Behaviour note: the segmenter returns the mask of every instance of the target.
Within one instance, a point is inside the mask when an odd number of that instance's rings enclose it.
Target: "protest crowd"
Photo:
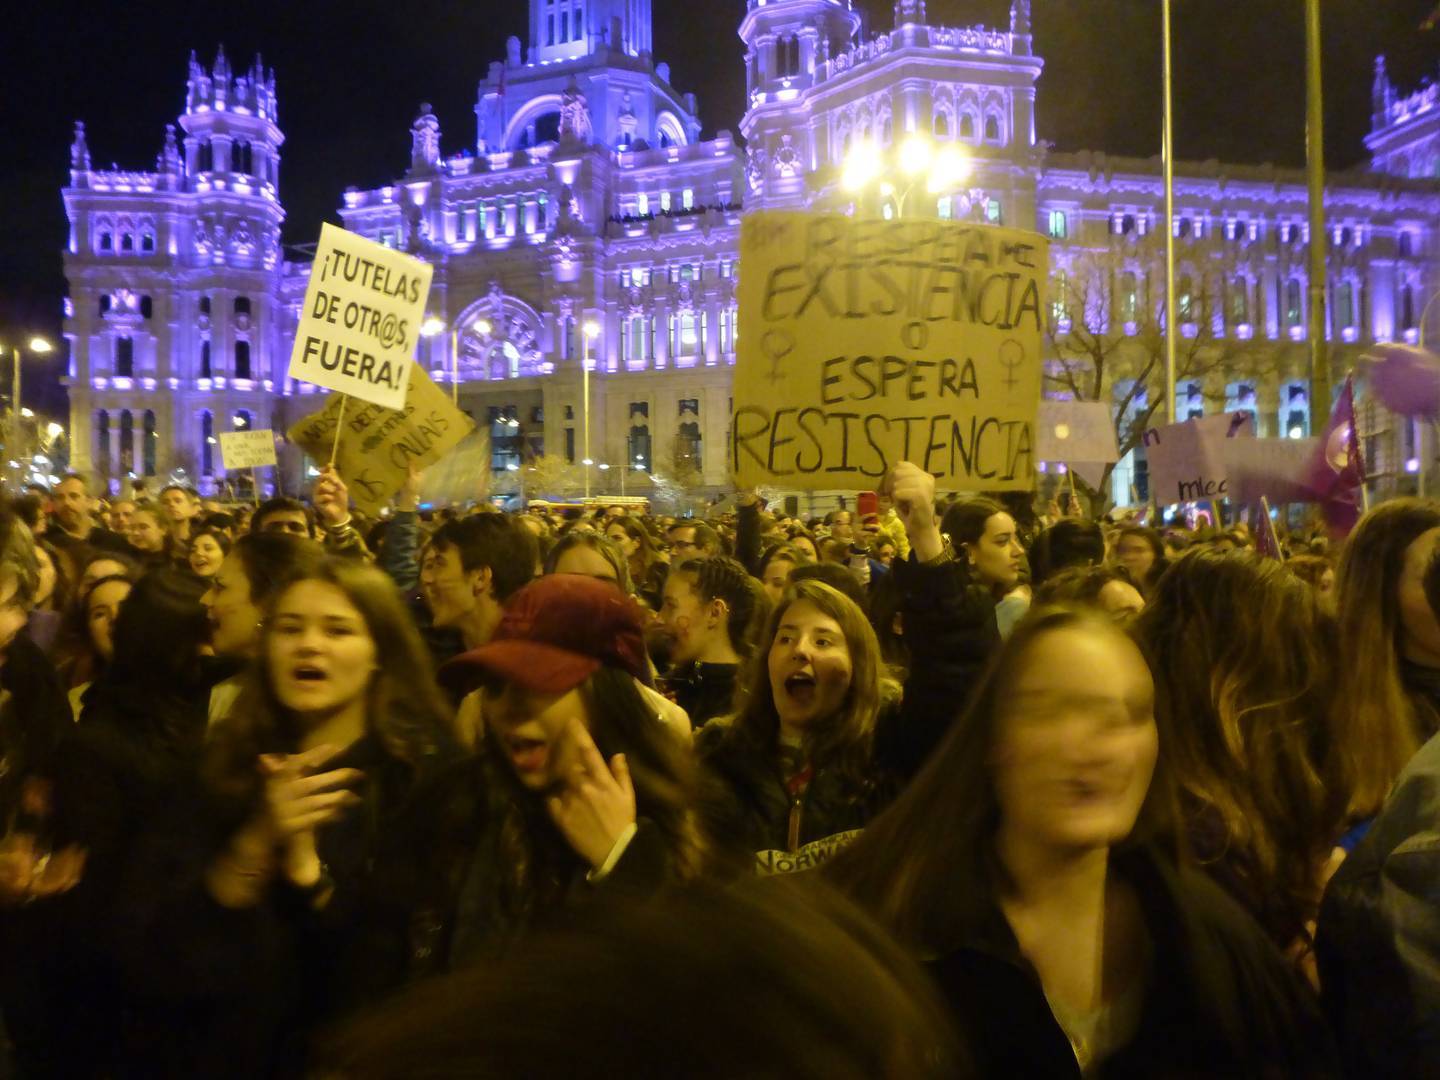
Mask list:
[[[827,1076],[1415,1076],[1440,1074],[1440,860],[1434,838],[1440,799],[1440,503],[1407,497],[1379,503],[1342,539],[1326,531],[1098,518],[1024,494],[937,496],[935,477],[903,461],[869,494],[819,518],[788,515],[747,489],[694,516],[664,518],[635,505],[420,506],[416,471],[383,516],[365,521],[336,470],[324,470],[307,499],[219,505],[175,484],[153,498],[97,498],[78,474],[0,507],[0,793],[6,817],[0,867],[6,1069],[21,1077]]]

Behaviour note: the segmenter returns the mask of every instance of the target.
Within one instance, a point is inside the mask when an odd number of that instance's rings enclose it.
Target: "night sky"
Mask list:
[[[374,186],[397,177],[408,164],[409,126],[421,101],[432,102],[441,121],[445,154],[473,146],[475,87],[509,35],[527,36],[523,0],[407,0],[403,3],[368,0],[259,0],[235,5],[168,0],[118,6],[51,0],[6,17],[0,44],[0,340],[36,331],[58,338],[66,224],[59,192],[66,180],[73,121],[84,119],[94,166],[152,170],[164,131],[182,109],[188,54],[193,47],[207,67],[222,41],[234,68],[244,70],[257,50],[275,70],[283,132],[281,195],[287,211],[286,243],[312,242],[348,185]],[[1175,0],[1177,140],[1180,159],[1304,164],[1304,59],[1303,0]],[[1039,137],[1064,150],[1092,149],[1143,157],[1159,152],[1160,0],[1033,0],[1035,50],[1047,60],[1037,101]],[[1406,92],[1440,73],[1440,31],[1418,29],[1438,0],[1324,0],[1327,162],[1332,169],[1358,164],[1369,125],[1373,57],[1385,51],[1392,77]],[[676,88],[698,93],[705,133],[737,128],[743,101],[742,52],[735,32],[744,9],[743,0],[654,0],[656,59],[670,62]],[[928,0],[932,24],[1008,26],[1008,0]],[[46,368],[28,366],[26,397],[58,413],[64,409],[57,358]],[[891,0],[857,0],[878,30],[890,26]]]

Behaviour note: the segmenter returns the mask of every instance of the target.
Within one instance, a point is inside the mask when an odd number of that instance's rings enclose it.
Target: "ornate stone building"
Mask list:
[[[739,28],[748,85],[742,149],[728,130],[704,141],[694,97],[674,88],[668,66],[652,58],[649,0],[530,0],[527,42],[514,37],[478,87],[474,145],[443,153],[440,120],[424,105],[412,127],[409,168],[383,188],[345,191],[340,212],[346,227],[435,264],[430,310],[448,329],[422,342],[419,359],[442,385],[458,375],[462,407],[490,426],[497,479],[524,471],[541,453],[583,459],[583,369],[591,365],[591,455],[611,491],[636,468],[723,486],[736,319],[734,288],[741,209],[796,207],[977,218],[1035,229],[1052,237],[1052,393],[1070,393],[1066,377],[1103,356],[1105,376],[1093,390],[1140,410],[1159,384],[1152,358],[1163,313],[1163,202],[1159,161],[1054,153],[1035,132],[1035,98],[1043,69],[1027,0],[1014,0],[1008,29],[931,26],[923,0],[896,0],[892,29],[868,35],[847,0],[750,0]],[[309,267],[278,262],[277,147],[273,77],[257,68],[237,80],[221,58],[208,75],[192,63],[182,151],[171,138],[155,174],[93,173],[78,131],[69,189],[73,425],[77,460],[113,474],[133,461],[166,472],[165,446],[207,478],[220,472],[204,449],[215,424],[282,422],[316,406],[313,387],[288,384],[283,373]],[[1181,164],[1173,229],[1181,262],[1177,305],[1186,344],[1176,414],[1253,407],[1265,433],[1308,433],[1311,424],[1305,315],[1307,230],[1304,176],[1271,167]],[[1339,373],[1374,340],[1415,339],[1426,303],[1440,287],[1440,105],[1434,84],[1402,97],[1378,63],[1369,167],[1328,178],[1329,328]],[[974,166],[961,191],[858,198],[840,189],[841,162],[856,145],[886,157],[911,132],[962,145]],[[1415,428],[1369,413],[1366,430],[1382,470],[1400,474],[1426,456]],[[1113,478],[1117,500],[1144,483],[1143,464],[1128,459]]]

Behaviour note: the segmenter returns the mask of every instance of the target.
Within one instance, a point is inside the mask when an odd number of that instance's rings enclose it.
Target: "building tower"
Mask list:
[[[748,208],[800,207],[807,204],[805,177],[821,164],[816,142],[819,131],[808,108],[799,110],[795,104],[818,85],[817,71],[824,71],[832,57],[848,49],[862,22],[847,0],[751,0],[738,32],[746,48],[747,111],[740,127],[750,147]]]
[[[234,75],[222,48],[208,71],[191,55],[180,139],[170,125],[154,173],[91,170],[83,125],[78,125],[71,151],[71,182],[64,195],[72,230],[65,268],[71,291],[66,334],[71,343],[72,461],[113,486],[128,476],[182,476],[207,490],[224,480],[217,435],[233,428],[270,427],[275,391],[282,389],[287,357],[283,338],[280,227],[285,215],[278,197],[280,130],[276,122],[275,79],[257,57],[246,73]]]

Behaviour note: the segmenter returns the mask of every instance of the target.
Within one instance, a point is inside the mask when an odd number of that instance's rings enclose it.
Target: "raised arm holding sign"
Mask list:
[[[899,461],[912,461],[947,488],[1025,491],[1034,485],[1036,412],[1040,396],[1043,287],[1047,276],[1047,241],[1036,234],[976,224],[928,220],[858,220],[842,215],[763,211],[747,217],[742,227],[739,326],[731,452],[733,469],[741,485],[781,482],[800,489],[870,488]]]

